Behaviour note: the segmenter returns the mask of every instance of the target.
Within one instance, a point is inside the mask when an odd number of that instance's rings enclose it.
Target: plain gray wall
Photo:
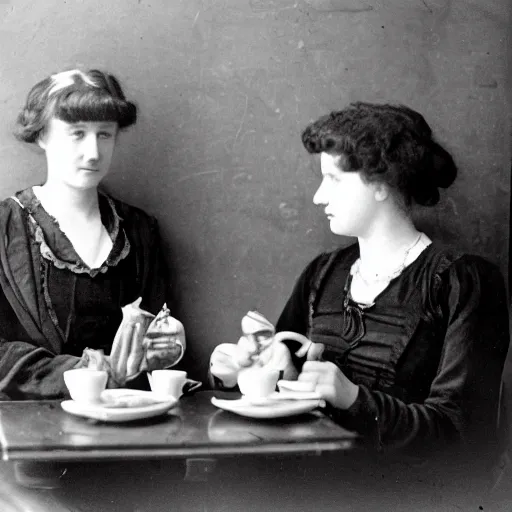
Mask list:
[[[40,151],[13,140],[11,127],[31,85],[51,73],[75,67],[107,69],[116,74],[141,110],[138,124],[122,136],[107,187],[114,195],[155,215],[159,220],[169,263],[175,275],[174,291],[178,303],[173,312],[185,323],[189,344],[188,362],[195,377],[204,378],[208,357],[215,344],[238,340],[241,319],[247,310],[256,308],[275,322],[299,272],[317,253],[350,241],[332,236],[322,213],[310,201],[318,183],[318,162],[301,147],[300,132],[310,120],[355,100],[402,102],[424,113],[439,141],[452,152],[460,168],[459,180],[445,194],[437,210],[419,211],[420,225],[432,236],[453,241],[494,261],[506,272],[508,263],[510,171],[510,109],[507,99],[510,11],[509,0],[337,0],[116,0],[102,1],[17,0],[0,2],[0,117],[1,198],[44,179],[44,159]]]

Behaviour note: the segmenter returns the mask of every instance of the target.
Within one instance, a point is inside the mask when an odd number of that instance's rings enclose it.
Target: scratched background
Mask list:
[[[318,162],[307,155],[300,144],[300,132],[309,121],[352,100],[403,102],[423,112],[440,141],[453,153],[460,168],[459,180],[445,194],[437,210],[417,211],[418,223],[430,234],[491,258],[508,274],[511,144],[510,0],[44,0],[0,0],[0,197],[44,180],[44,160],[39,150],[16,142],[11,135],[12,124],[30,86],[50,73],[73,67],[99,67],[114,71],[141,109],[139,123],[122,136],[107,187],[117,197],[147,210],[159,219],[168,262],[173,272],[174,313],[185,323],[189,344],[186,364],[194,377],[204,379],[210,352],[219,342],[235,342],[240,334],[240,320],[246,311],[255,307],[275,322],[299,272],[318,253],[350,241],[331,236],[323,215],[311,202],[318,180]],[[429,490],[429,505],[421,510],[484,510],[476,501],[468,508],[452,503],[441,485]],[[403,496],[402,510],[420,510],[418,496]],[[287,509],[281,495],[280,510],[314,510],[291,500]],[[258,499],[266,511],[276,507],[258,490]],[[510,496],[503,498],[503,511],[510,510]],[[381,494],[374,510],[384,510]],[[138,510],[131,492],[132,507],[122,510]],[[297,489],[298,501],[307,497]]]
[[[421,226],[431,235],[458,243],[495,261],[506,274],[508,262],[510,186],[510,75],[507,71],[511,3],[507,0],[161,0],[58,1],[0,1],[0,116],[1,197],[44,179],[44,161],[39,150],[16,142],[11,134],[12,124],[30,86],[50,73],[73,67],[101,67],[116,73],[141,110],[138,124],[122,136],[107,187],[113,194],[152,213],[159,219],[167,257],[173,273],[174,312],[185,324],[190,345],[188,363],[195,377],[204,378],[209,354],[216,343],[238,340],[241,316],[255,307],[275,322],[300,270],[319,252],[350,242],[331,235],[324,217],[311,203],[318,182],[318,161],[308,156],[300,143],[300,132],[309,121],[352,100],[403,102],[423,112],[439,139],[456,156],[461,175],[437,209],[416,212]]]

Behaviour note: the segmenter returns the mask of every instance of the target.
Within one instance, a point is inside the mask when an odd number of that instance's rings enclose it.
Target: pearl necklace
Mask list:
[[[416,240],[406,250],[402,261],[399,266],[390,272],[383,274],[375,273],[375,275],[371,277],[365,277],[361,271],[361,258],[357,259],[352,268],[352,272],[354,276],[357,276],[368,286],[379,283],[389,282],[401,274],[404,269],[405,269],[407,260],[410,253],[418,244],[422,237],[423,233],[420,233]]]

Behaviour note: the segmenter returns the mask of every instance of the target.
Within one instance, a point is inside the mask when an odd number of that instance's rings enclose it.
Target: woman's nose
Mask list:
[[[324,187],[323,182],[318,188],[313,197],[313,203],[316,205],[323,205],[327,204],[327,202],[325,196]]]
[[[90,134],[86,139],[84,143],[84,156],[87,161],[95,160],[99,160],[99,151],[98,142],[97,138],[95,134]]]

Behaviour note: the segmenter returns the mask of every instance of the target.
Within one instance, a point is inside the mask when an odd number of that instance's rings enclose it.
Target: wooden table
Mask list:
[[[62,411],[59,401],[0,402],[0,446],[4,462],[0,463],[0,512],[81,512],[85,511],[118,512],[236,512],[263,512],[277,510],[281,512],[350,510],[354,512],[403,512],[411,510],[423,512],[454,510],[477,510],[480,502],[456,480],[452,489],[448,489],[448,481],[433,474],[434,484],[409,465],[382,468],[373,462],[373,456],[365,457],[366,447],[357,447],[357,438],[318,411],[289,418],[266,420],[247,419],[215,408],[210,402],[212,396],[226,397],[238,395],[218,392],[201,392],[181,399],[179,405],[162,418],[125,424],[104,424],[72,416]],[[16,477],[19,467],[35,463],[65,469],[57,485],[48,490],[22,487]]]
[[[351,449],[355,444],[356,435],[336,424],[319,411],[292,417],[269,420],[258,420],[238,416],[232,413],[220,410],[211,404],[211,396],[232,397],[238,395],[209,391],[182,398],[178,406],[162,417],[125,423],[103,423],[70,415],[62,410],[59,401],[16,401],[0,403],[0,440],[2,459],[6,461],[19,460],[53,461],[124,460],[174,458],[195,459],[229,456],[276,454],[280,455],[314,453]]]
[[[249,419],[218,409],[211,404],[211,397],[238,398],[238,394],[207,391],[181,398],[178,406],[162,417],[126,423],[103,423],[73,416],[63,411],[59,401],[22,401],[0,402],[0,446],[3,461],[0,465],[0,510],[30,510],[36,512],[63,512],[83,510],[122,511],[161,511],[248,510],[247,501],[252,502],[256,510],[271,510],[288,489],[290,506],[312,499],[314,489],[308,490],[301,476],[305,467],[317,474],[316,466],[323,467],[322,459],[326,456],[355,452],[356,436],[333,422],[319,411],[286,418],[267,420]],[[63,468],[60,479],[53,481],[47,477],[45,468]],[[7,508],[15,502],[17,508]],[[42,475],[39,483],[37,472]]]

